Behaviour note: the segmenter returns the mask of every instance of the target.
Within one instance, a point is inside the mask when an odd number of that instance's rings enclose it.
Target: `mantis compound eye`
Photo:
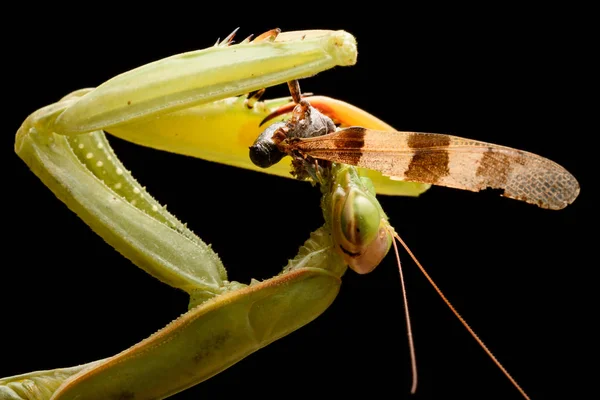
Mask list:
[[[350,188],[348,192],[339,197],[333,199],[334,214],[332,227],[334,238],[345,260],[351,269],[360,274],[371,272],[382,260],[390,249],[392,238],[386,227],[387,226],[379,207],[375,200],[358,188]]]
[[[266,128],[259,136],[254,143],[249,149],[249,156],[252,162],[257,166],[263,168],[267,168],[279,162],[285,155],[283,152],[278,149],[272,138],[276,130],[287,125],[280,121],[279,123],[275,123]]]

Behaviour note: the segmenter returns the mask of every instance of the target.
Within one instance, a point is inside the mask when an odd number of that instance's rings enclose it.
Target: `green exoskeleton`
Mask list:
[[[80,90],[31,114],[16,133],[15,151],[47,187],[103,239],[133,263],[161,281],[189,293],[189,311],[148,338],[117,355],[80,366],[42,371],[0,379],[0,399],[155,399],[168,397],[214,376],[250,354],[317,318],[335,299],[348,264],[361,274],[372,270],[387,253],[395,235],[374,193],[417,195],[429,188],[429,180],[404,182],[386,179],[378,172],[311,157],[294,148],[288,154],[321,184],[324,225],[309,237],[296,255],[277,277],[247,285],[230,280],[219,258],[206,244],[148,194],[112,151],[103,131],[138,144],[245,168],[260,169],[249,162],[248,148],[260,133],[260,123],[289,105],[289,98],[258,102],[262,88],[303,78],[336,66],[354,65],[357,56],[354,36],[342,31],[315,31],[280,33],[274,30],[232,46],[230,37],[213,47],[160,60],[115,77],[96,88]],[[325,104],[334,114],[334,121],[341,126],[360,125],[371,130],[392,131],[392,127],[349,104],[316,96],[309,101],[314,105]],[[266,172],[289,176],[288,163],[281,162]],[[286,137],[274,144],[286,152]],[[272,121],[278,123],[284,118],[279,116]]]
[[[93,90],[82,90],[34,113],[25,121],[17,133],[15,150],[37,176],[72,210],[108,243],[137,265],[162,281],[190,293],[190,311],[146,340],[116,356],[77,367],[31,373],[0,380],[0,399],[134,398],[147,399],[164,398],[211,377],[249,354],[311,321],[330,305],[339,290],[340,278],[347,268],[338,253],[333,251],[327,225],[312,234],[296,256],[280,275],[263,282],[246,285],[228,281],[225,269],[216,255],[205,244],[159,204],[138,184],[112,151],[101,128],[116,134],[133,130],[132,141],[142,140],[149,146],[183,153],[227,154],[229,163],[236,165],[236,157],[223,142],[217,147],[190,146],[185,140],[215,140],[201,133],[215,125],[226,126],[237,137],[257,136],[259,122],[277,106],[289,102],[283,99],[249,108],[245,98],[234,97],[275,84],[310,75],[337,65],[352,65],[356,59],[355,38],[344,32],[319,31],[282,34],[272,33],[232,46],[219,46],[162,60],[122,75]],[[169,132],[183,127],[186,131],[179,142]],[[143,123],[152,121],[150,135],[144,134]]]

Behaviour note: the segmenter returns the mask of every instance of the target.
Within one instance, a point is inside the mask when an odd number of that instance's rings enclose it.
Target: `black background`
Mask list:
[[[554,9],[460,9],[394,10],[369,4],[353,9],[321,9],[320,4],[298,4],[284,11],[275,3],[237,5],[216,5],[220,11],[163,4],[161,9],[130,11],[90,4],[84,9],[24,9],[14,15],[19,28],[6,33],[8,51],[3,153],[8,179],[3,190],[5,206],[5,257],[0,278],[0,376],[74,365],[115,354],[155,332],[186,310],[186,296],[147,275],[107,246],[47,190],[12,151],[13,133],[28,114],[76,89],[95,86],[121,72],[176,53],[207,47],[240,25],[239,38],[276,27],[286,30],[323,28],[347,30],[357,37],[359,53],[357,66],[328,71],[302,82],[302,90],[344,99],[371,112],[400,130],[448,133],[532,151],[562,164],[578,178],[583,190],[577,202],[561,211],[549,211],[487,193],[473,193],[435,187],[418,199],[381,197],[381,202],[396,229],[465,318],[533,399],[569,398],[586,392],[590,370],[580,363],[594,352],[595,343],[585,339],[592,313],[592,292],[584,288],[598,260],[589,256],[594,233],[585,233],[584,224],[593,222],[591,170],[596,127],[588,131],[577,126],[587,109],[575,105],[589,90],[582,76],[587,50],[581,43],[586,30],[585,11]],[[409,363],[397,267],[391,255],[369,276],[347,272],[337,301],[314,322],[252,355],[212,379],[175,396],[177,400],[255,394],[264,398],[367,395],[371,398],[462,399],[519,398],[518,394],[434,293],[406,254],[402,254],[414,331],[420,378],[418,394],[411,398]],[[247,283],[251,277],[264,279],[276,274],[313,230],[321,224],[318,191],[309,185],[139,147],[115,139],[111,141],[123,162],[149,191],[220,254],[232,279]],[[284,86],[267,90],[267,98],[288,95]]]

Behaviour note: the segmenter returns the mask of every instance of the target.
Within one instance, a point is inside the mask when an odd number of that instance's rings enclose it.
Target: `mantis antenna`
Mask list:
[[[402,268],[399,255],[399,251],[395,240],[392,240],[398,267],[402,291],[406,322],[411,364],[412,379],[411,394],[415,394],[416,393],[418,378],[413,336],[412,331],[409,311],[406,291]],[[388,233],[392,235],[396,238],[399,236],[389,228]]]
[[[468,324],[465,320],[456,310],[440,289],[426,271],[407,245],[394,230],[392,235],[404,248],[437,293],[471,335],[481,347],[521,394],[525,399],[530,400],[530,398],[516,381],[498,360]],[[408,314],[408,309],[401,268],[396,244],[393,242],[399,267],[407,319],[408,334],[411,352],[411,358],[413,370],[413,385],[411,391],[413,394],[416,389],[416,364],[414,356],[414,349]]]

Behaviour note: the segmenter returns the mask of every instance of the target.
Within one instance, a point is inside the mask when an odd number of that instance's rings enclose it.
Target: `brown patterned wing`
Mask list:
[[[479,191],[487,188],[502,189],[504,196],[524,201],[549,209],[562,209],[575,200],[580,191],[578,181],[566,170],[555,162],[534,154],[506,147],[448,135],[439,134],[392,131],[388,132],[371,130],[359,127],[350,127],[328,135],[295,141],[289,144],[289,149],[315,158],[377,170],[393,179],[426,183],[473,191]]]

